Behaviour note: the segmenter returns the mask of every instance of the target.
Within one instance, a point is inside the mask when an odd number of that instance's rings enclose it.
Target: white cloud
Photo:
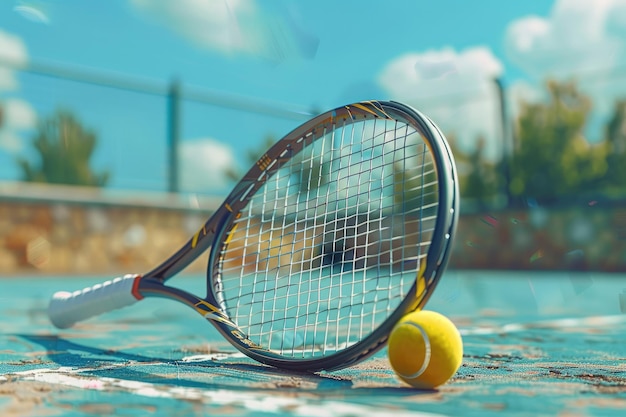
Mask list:
[[[3,102],[4,120],[4,126],[17,130],[22,129],[30,129],[35,126],[37,119],[36,113],[29,103],[20,99],[8,99]]]
[[[585,71],[602,70],[626,63],[626,30],[622,25],[626,23],[626,0],[595,0],[592,8],[587,0],[558,0],[548,18],[533,16],[526,17],[516,20],[508,27],[505,37],[505,46],[507,53],[513,62],[529,74],[543,78],[547,75],[566,76]]]
[[[447,48],[419,53],[411,53],[398,57],[387,65],[378,77],[379,84],[390,94],[391,98],[411,105],[424,112],[436,122],[446,134],[455,136],[460,147],[466,150],[470,149],[480,135],[487,140],[487,156],[492,159],[499,157],[502,148],[496,140],[500,131],[499,109],[494,79],[502,74],[502,65],[489,49],[482,47],[474,47],[458,52],[451,48]]]
[[[626,0],[594,0],[592,6],[588,0],[558,0],[548,17],[529,16],[516,20],[508,27],[505,37],[505,47],[508,57],[521,69],[538,83],[537,88],[543,88],[542,84],[546,78],[561,80],[575,80],[583,92],[590,96],[594,105],[591,124],[599,126],[599,122],[607,117],[616,98],[626,98]]]
[[[50,23],[50,19],[46,12],[41,7],[33,5],[27,5],[23,4],[21,5],[17,5],[13,7],[13,11],[30,21],[36,23],[46,24],[46,25]]]
[[[186,37],[202,45],[209,46],[224,52],[234,52],[244,50],[251,47],[244,36],[238,23],[238,19],[251,19],[255,12],[254,2],[238,0],[179,0],[175,2],[167,0],[132,0],[132,4],[139,10]]]
[[[0,109],[2,120],[0,127],[0,149],[13,153],[17,153],[23,149],[23,143],[22,134],[27,131],[35,127],[37,119],[36,113],[29,103],[20,99],[9,99],[0,101]]]
[[[227,145],[210,138],[204,138],[181,142],[180,158],[181,180],[181,189],[185,192],[204,192],[219,191],[228,184],[227,180],[224,173],[227,169],[233,167],[235,163],[233,150]]]
[[[306,31],[295,14],[287,10],[274,10],[264,11],[259,8],[254,0],[130,0],[137,10],[182,36],[202,47],[229,54],[244,54],[260,56],[275,62],[294,56],[310,58],[316,54],[318,41],[317,37]],[[269,1],[263,5],[270,7]]]
[[[27,54],[25,46],[20,38],[0,30],[0,61],[8,63],[12,65],[24,65],[27,61]],[[0,91],[5,90],[13,90],[17,88],[18,84],[15,75],[14,70],[4,66],[0,66]]]
[[[21,136],[24,130],[32,128],[36,122],[36,114],[30,105],[26,102],[20,99],[12,98],[0,98],[0,149],[11,153],[15,153],[21,151],[23,147],[23,140]],[[19,86],[14,68],[26,64],[27,60],[27,54],[25,45],[19,37],[0,30],[0,94],[17,90]]]

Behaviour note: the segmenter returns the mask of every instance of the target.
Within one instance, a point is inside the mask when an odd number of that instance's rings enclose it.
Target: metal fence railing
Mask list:
[[[0,69],[11,71],[20,84],[17,89],[0,91],[0,109],[11,101],[19,100],[41,119],[58,108],[67,108],[98,135],[98,148],[92,162],[94,169],[111,171],[111,188],[177,192],[211,192],[221,195],[232,187],[221,173],[236,164],[246,167],[250,162],[242,160],[248,149],[261,146],[267,137],[278,138],[314,114],[311,108],[190,86],[177,79],[165,82],[107,72],[82,69],[47,63],[18,63],[0,60]],[[470,155],[479,143],[484,142],[484,158],[495,176],[491,190],[482,196],[463,195],[466,209],[476,202],[499,208],[510,205],[513,200],[511,182],[515,176],[514,153],[519,150],[518,135],[520,110],[524,102],[549,100],[545,79],[525,80],[526,90],[533,90],[532,94],[520,94],[519,84],[498,78],[454,84],[463,88],[437,92],[437,88],[430,88],[431,95],[408,97],[408,102],[433,118],[453,143],[463,181],[479,167]],[[605,139],[607,125],[614,114],[615,103],[626,98],[626,71],[615,69],[611,71],[576,72],[568,79],[591,101],[583,134],[591,147]],[[36,158],[30,146],[35,129],[22,126],[7,134],[6,119],[4,127],[0,127],[0,180],[19,180],[17,157]],[[22,148],[3,146],[2,134],[14,135],[13,145],[20,142]],[[198,145],[214,145],[216,151],[207,156]]]
[[[40,119],[60,108],[71,111],[77,118],[98,135],[98,147],[92,162],[96,168],[112,170],[112,185],[117,188],[158,190],[171,192],[192,191],[182,183],[180,148],[189,140],[196,138],[215,138],[216,142],[222,141],[237,149],[249,147],[249,143],[240,143],[240,138],[255,135],[260,139],[267,135],[282,135],[297,124],[312,116],[311,110],[305,107],[184,85],[178,80],[163,82],[105,72],[74,68],[54,64],[36,63],[22,64],[0,59],[0,68],[11,71],[20,84],[17,89],[0,91],[0,109],[9,103],[19,101],[27,106]],[[4,153],[5,168],[0,170],[0,180],[16,180],[20,178],[15,169],[15,160],[22,156],[33,158],[30,142],[34,134],[34,126],[20,128],[8,133],[12,120],[4,120],[4,128],[0,125],[0,132],[13,135],[22,144],[17,149],[0,146],[0,154]],[[15,112],[5,111],[5,119]],[[204,178],[207,183],[212,179]]]

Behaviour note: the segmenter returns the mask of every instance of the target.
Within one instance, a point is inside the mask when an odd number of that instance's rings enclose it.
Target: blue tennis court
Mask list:
[[[0,414],[7,416],[36,416],[59,415],[70,417],[102,415],[134,416],[153,415],[173,416],[212,415],[317,416],[389,415],[434,416],[547,415],[622,416],[626,410],[626,316],[620,296],[626,288],[626,278],[616,274],[470,271],[448,270],[427,307],[453,319],[463,335],[464,355],[462,367],[451,381],[435,390],[419,391],[402,384],[391,371],[384,351],[354,367],[331,373],[303,373],[280,370],[257,363],[234,350],[204,319],[178,303],[148,300],[79,324],[70,330],[58,331],[49,324],[46,312],[47,300],[56,290],[82,288],[104,278],[21,277],[2,280],[2,333],[0,337]],[[203,276],[183,276],[174,280],[186,289],[203,288]]]
[[[626,416],[626,0],[553,0],[508,2],[499,8],[494,0],[380,1],[289,0],[133,0],[87,1],[0,0],[0,417],[189,416],[373,417],[384,416],[538,416],[581,417]],[[462,334],[464,347],[460,369],[443,385],[447,365],[456,370],[460,351],[455,327],[434,319],[420,327],[415,319],[399,339],[389,334],[428,298],[425,308],[449,317]],[[434,387],[419,391],[401,379]]]

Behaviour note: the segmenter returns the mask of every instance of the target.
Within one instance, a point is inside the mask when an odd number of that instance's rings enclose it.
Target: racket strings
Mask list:
[[[370,119],[359,122],[334,126],[276,171],[250,200],[231,230],[221,254],[222,297],[225,311],[254,342],[287,356],[308,357],[322,356],[362,340],[396,309],[414,283],[419,265],[426,256],[435,225],[437,205],[437,176],[428,149],[419,133],[407,124],[391,120]]]

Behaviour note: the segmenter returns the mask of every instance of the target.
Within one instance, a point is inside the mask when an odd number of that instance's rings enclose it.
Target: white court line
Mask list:
[[[217,353],[193,355],[184,357],[179,362],[188,363],[200,362],[213,361],[219,361],[234,358],[246,358],[247,356],[240,352],[229,353],[223,352],[215,352]]]
[[[593,316],[577,318],[567,318],[521,323],[510,323],[499,326],[479,326],[471,328],[459,329],[461,336],[482,335],[488,335],[519,332],[531,329],[554,329],[565,328],[588,327],[603,327],[626,323],[626,315],[610,315],[608,316]]]
[[[85,369],[63,367],[55,369],[40,369],[9,373],[10,378],[0,375],[0,382],[7,382],[11,380],[33,381],[87,390],[105,391],[109,392],[119,390],[146,397],[157,398],[168,398],[180,400],[202,401],[207,405],[239,407],[251,412],[262,412],[283,415],[326,417],[352,417],[356,415],[372,417],[386,417],[392,414],[396,417],[444,417],[446,415],[414,411],[384,408],[338,401],[328,401],[318,398],[300,398],[293,396],[281,396],[278,391],[273,395],[268,395],[267,391],[262,392],[246,391],[235,391],[223,389],[211,390],[149,383],[145,382],[106,377],[90,378],[75,375],[80,373],[103,368]]]

